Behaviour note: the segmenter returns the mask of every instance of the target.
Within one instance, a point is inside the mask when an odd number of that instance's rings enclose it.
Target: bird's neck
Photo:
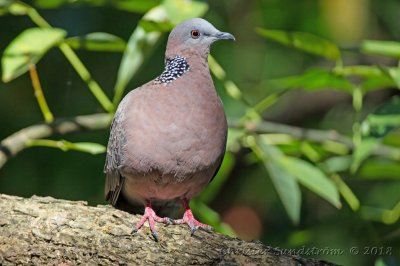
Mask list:
[[[166,56],[165,62],[165,66],[164,70],[161,75],[156,78],[156,82],[166,84],[170,83],[175,80],[184,76],[186,72],[190,71],[201,72],[206,71],[206,73],[209,73],[207,57],[209,55],[189,55],[182,53],[183,54],[178,54]]]
[[[178,47],[174,49],[167,50],[166,55],[166,61],[167,63],[168,59],[174,58],[177,56],[185,58],[190,66],[191,70],[194,66],[195,68],[200,67],[204,68],[205,65],[208,69],[208,59],[209,51],[210,51],[209,47],[196,48],[190,47],[186,48]]]
[[[178,55],[172,58],[166,58],[165,61],[165,66],[164,70],[161,75],[156,78],[156,82],[161,83],[167,84],[179,78],[184,75],[187,71],[189,71],[190,67],[187,59],[184,57]]]

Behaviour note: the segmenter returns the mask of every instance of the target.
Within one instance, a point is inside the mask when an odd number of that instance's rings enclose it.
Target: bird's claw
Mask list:
[[[163,218],[165,219],[165,223],[166,225],[170,225],[174,224],[174,220],[168,217]]]
[[[157,233],[158,232],[152,231],[151,233],[155,241],[158,242],[159,241],[159,237]]]
[[[176,224],[186,224],[189,226],[191,234],[192,237],[198,229],[202,229],[206,231],[212,231],[213,229],[211,226],[200,222],[194,218],[193,214],[186,202],[184,202],[185,212],[182,219],[174,220],[173,223]]]
[[[211,225],[202,224],[200,225],[190,226],[191,236],[193,236],[195,232],[199,230],[200,229],[204,230],[205,231],[213,232],[214,231],[213,227],[209,226]]]
[[[150,202],[149,201],[146,205],[144,214],[141,218],[133,228],[131,234],[137,233],[140,229],[145,223],[147,221],[149,225],[151,233],[156,242],[160,241],[159,240],[159,237],[156,230],[155,225],[156,221],[158,223],[163,223],[167,225],[173,224],[173,220],[171,218],[167,217],[161,217],[157,216],[151,206]]]
[[[197,230],[198,230],[198,226],[192,226],[194,227],[190,227],[191,235],[192,237]]]

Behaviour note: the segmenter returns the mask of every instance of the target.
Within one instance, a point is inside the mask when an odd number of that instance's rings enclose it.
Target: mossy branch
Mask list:
[[[329,266],[334,264],[327,262],[298,256],[285,250],[266,246],[258,241],[247,242],[236,238],[232,238],[213,232],[197,231],[193,237],[186,225],[159,226],[160,242],[154,242],[146,226],[133,236],[131,233],[133,225],[140,217],[106,206],[92,207],[81,201],[70,201],[51,198],[34,196],[28,199],[0,194],[0,263],[2,265],[77,265],[81,264],[108,265],[296,265]]]

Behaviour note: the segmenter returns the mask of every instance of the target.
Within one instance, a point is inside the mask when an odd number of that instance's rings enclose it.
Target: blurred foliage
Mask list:
[[[209,63],[219,93],[224,103],[230,126],[226,156],[217,177],[191,204],[200,219],[213,225],[217,231],[247,239],[258,238],[268,244],[286,248],[314,247],[343,248],[343,255],[317,254],[313,256],[348,265],[398,265],[400,261],[400,121],[400,50],[398,16],[400,5],[399,1],[358,0],[350,3],[344,0],[296,1],[237,1],[132,0],[26,1],[0,0],[0,23],[11,27],[2,27],[0,45],[2,76],[0,87],[2,138],[42,120],[49,124],[55,119],[105,111],[112,114],[128,87],[133,89],[161,72],[167,32],[175,25],[188,18],[205,16],[219,28],[233,33],[238,41],[234,44],[214,45]],[[24,144],[27,150],[8,162],[0,173],[0,192],[28,196],[35,194],[88,201],[92,204],[104,203],[102,192],[104,153],[108,135],[107,124],[101,132],[79,132],[61,137],[56,134],[49,139],[33,139]],[[85,153],[63,153],[37,146],[54,148],[64,151],[73,150]],[[350,254],[350,247],[358,247],[363,254]],[[376,252],[365,254],[371,247],[377,247]],[[341,12],[340,21],[335,17]]]

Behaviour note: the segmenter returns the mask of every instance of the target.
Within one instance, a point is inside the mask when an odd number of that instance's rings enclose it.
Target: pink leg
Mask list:
[[[152,235],[157,242],[159,240],[158,235],[155,228],[155,222],[167,224],[171,224],[173,223],[172,219],[171,219],[167,217],[162,218],[156,215],[153,209],[152,208],[150,200],[146,201],[145,210],[143,216],[133,229],[132,232],[133,233],[137,232],[144,224],[145,223],[147,219],[148,221],[151,232]]]
[[[187,199],[183,199],[182,202],[183,206],[185,210],[184,214],[182,219],[174,220],[173,221],[174,224],[187,224],[190,228],[192,236],[199,228],[201,228],[207,230],[212,230],[212,227],[210,225],[204,224],[195,219],[191,210],[189,206],[188,201]]]

